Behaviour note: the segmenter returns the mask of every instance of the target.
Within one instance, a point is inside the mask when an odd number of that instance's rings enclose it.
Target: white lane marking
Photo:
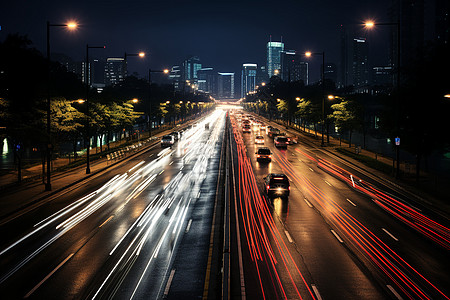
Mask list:
[[[312,208],[313,206],[305,197],[304,200],[309,207]]]
[[[332,186],[328,181],[324,180],[326,184],[329,184],[327,185]]]
[[[35,291],[50,277],[62,266],[75,254],[73,253],[72,253],[65,259],[42,280],[31,290],[23,297],[26,298],[27,298]]]
[[[165,170],[163,170],[157,175],[161,175]]]
[[[387,287],[394,295],[397,299],[402,300],[404,299],[396,292],[396,291],[391,285],[387,285]]]
[[[311,286],[316,296],[317,300],[322,300],[322,298],[320,294],[318,289],[315,284],[311,284]]]
[[[331,230],[332,233],[340,243],[344,243],[344,242],[337,233],[333,230]]]
[[[173,161],[172,161],[168,164],[171,165],[175,162]]]
[[[310,166],[309,169],[311,172],[315,172],[314,171]]]
[[[289,242],[292,243],[293,243],[293,241],[288,231],[285,230],[285,233]]]
[[[192,223],[192,219],[191,218],[188,222],[185,232],[186,233],[188,233],[190,229]]]
[[[167,296],[169,292],[172,281],[174,276],[175,270],[176,269],[172,269],[167,283],[165,288],[164,295],[165,296]]]
[[[396,237],[387,230],[384,228],[381,229],[393,239],[396,241],[399,241]]]
[[[346,200],[351,204],[356,207],[356,204],[351,201],[351,200],[347,198]]]

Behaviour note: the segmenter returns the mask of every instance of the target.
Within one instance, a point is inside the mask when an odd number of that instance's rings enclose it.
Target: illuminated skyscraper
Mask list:
[[[256,82],[257,64],[249,63],[245,63],[242,68],[241,79],[241,98],[243,98],[248,94],[246,93],[250,92],[254,91],[256,86]]]
[[[269,41],[267,44],[267,70],[269,79],[274,75],[276,75],[276,70],[280,71],[281,67],[281,53],[284,49],[284,43],[282,42],[275,42]]]
[[[280,74],[283,81],[289,82],[302,81],[306,85],[308,85],[308,63],[302,61],[300,55],[293,50],[288,51],[281,51],[281,70]]]
[[[108,85],[114,85],[124,80],[127,75],[127,69],[126,60],[123,58],[107,58],[106,64],[105,67],[105,84]]]
[[[224,73],[220,72],[218,73],[217,82],[217,97],[223,99],[227,99],[234,98],[234,74],[236,73]]]
[[[209,67],[205,67],[197,71],[198,83],[198,90],[209,94],[214,94],[216,89],[216,84],[217,72],[215,72],[213,68]]]
[[[364,92],[367,88],[369,83],[369,77],[368,54],[368,47],[367,42],[365,38],[355,38],[353,41],[353,66],[352,70],[353,74],[353,84],[356,90],[360,92]]]
[[[198,78],[197,73],[202,67],[199,57],[195,56],[191,56],[184,61],[182,65],[182,78],[185,82],[187,80],[191,81],[196,82],[197,78]]]

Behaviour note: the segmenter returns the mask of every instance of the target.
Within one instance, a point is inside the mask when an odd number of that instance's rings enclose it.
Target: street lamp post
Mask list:
[[[149,99],[149,116],[148,114],[149,122],[149,137],[151,137],[152,122],[151,117],[151,74],[154,73],[161,73],[168,74],[169,72],[169,70],[168,69],[160,70],[152,70],[150,67],[148,71],[149,85],[148,97]]]
[[[71,30],[76,29],[78,24],[72,22],[65,24],[52,24],[47,20],[46,27],[46,33],[47,71],[47,108],[46,106],[47,112],[47,144],[46,148],[47,168],[47,179],[45,185],[45,191],[51,191],[51,147],[52,149],[51,140],[51,110],[50,89],[50,82],[51,78],[50,73],[50,64],[51,66],[50,59],[50,27],[66,27]]]
[[[86,166],[86,174],[90,174],[90,123],[89,119],[90,115],[89,110],[89,102],[88,97],[89,99],[90,82],[89,53],[89,49],[103,49],[106,47],[104,46],[89,46],[87,43],[86,48],[86,54],[85,71],[86,93],[86,100],[85,98],[86,105],[86,127],[87,149],[87,153],[86,157],[87,161]]]
[[[307,52],[306,51],[305,56],[310,57],[314,55],[321,55],[322,57],[321,80],[322,80],[322,133],[321,146],[324,147],[325,145],[324,139],[325,127],[325,85],[324,78],[325,58],[325,53],[324,51],[322,52],[317,52],[313,53],[311,52]],[[328,133],[327,131],[327,135],[328,137]]]
[[[400,171],[400,150],[399,152],[400,144],[400,137],[399,139],[400,131],[400,123],[399,125],[400,111],[401,107],[400,106],[401,99],[400,98],[400,73],[401,53],[400,48],[401,44],[400,33],[400,20],[396,21],[398,22],[377,23],[370,21],[365,22],[364,25],[367,29],[371,29],[378,25],[387,26],[395,26],[397,31],[397,76],[396,81],[397,91],[396,116],[395,120],[396,126],[396,138],[395,138],[398,142],[395,147],[396,151],[396,166],[395,177],[398,178]]]

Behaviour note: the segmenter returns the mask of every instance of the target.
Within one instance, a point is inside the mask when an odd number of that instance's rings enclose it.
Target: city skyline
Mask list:
[[[240,73],[241,64],[250,61],[264,66],[266,58],[264,48],[272,35],[273,41],[283,39],[287,48],[299,51],[326,51],[330,60],[336,62],[338,58],[338,34],[340,24],[360,24],[369,17],[385,21],[390,0],[373,3],[369,1],[353,5],[353,1],[347,1],[336,4],[331,1],[320,4],[286,1],[279,3],[274,7],[267,1],[221,2],[213,4],[206,1],[197,1],[189,4],[177,0],[166,3],[135,1],[125,4],[120,1],[110,1],[108,7],[99,2],[67,1],[63,3],[51,1],[21,5],[14,3],[5,4],[0,14],[1,26],[0,36],[2,40],[10,33],[26,34],[33,42],[35,47],[43,53],[45,46],[45,22],[59,23],[75,19],[80,25],[76,32],[66,33],[60,27],[52,33],[52,52],[66,54],[77,60],[84,60],[84,47],[87,43],[106,45],[106,49],[98,57],[119,57],[125,52],[145,51],[147,55],[142,61],[130,60],[128,66],[130,74],[137,72],[144,78],[148,68],[157,69],[168,68],[181,62],[190,54],[199,56],[206,65],[214,65],[219,71]],[[320,76],[320,64],[314,61],[310,61],[311,81],[317,81]],[[321,13],[321,5],[328,5],[333,14],[325,15]],[[381,39],[385,32],[379,32],[371,36],[376,39]],[[379,47],[381,43],[373,42],[373,47]]]

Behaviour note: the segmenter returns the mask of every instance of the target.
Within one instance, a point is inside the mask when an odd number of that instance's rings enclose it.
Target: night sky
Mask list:
[[[265,48],[271,34],[273,41],[279,41],[281,36],[287,50],[326,52],[326,61],[338,64],[339,46],[339,28],[341,24],[346,24],[368,38],[371,64],[387,64],[388,42],[386,29],[379,29],[375,32],[368,33],[361,29],[359,23],[370,17],[382,22],[387,20],[387,10],[391,0],[365,1],[338,1],[334,0],[318,1],[282,0],[277,1],[255,0],[240,0],[217,1],[213,0],[187,1],[180,0],[146,1],[131,0],[127,1],[50,1],[3,1],[0,10],[0,40],[4,40],[7,34],[14,33],[26,34],[33,42],[36,48],[45,53],[46,29],[47,19],[51,24],[64,23],[68,20],[76,20],[80,25],[76,32],[68,32],[65,28],[51,27],[51,52],[67,54],[76,60],[84,59],[86,43],[93,46],[107,45],[105,50],[92,49],[89,55],[100,57],[119,57],[126,53],[146,52],[147,56],[143,61],[135,57],[129,59],[129,73],[138,72],[142,77],[146,76],[148,68],[163,69],[178,64],[189,55],[198,55],[204,66],[210,66],[221,72],[236,72],[238,81],[242,63],[252,63],[265,64]],[[316,81],[319,77],[321,57],[311,58],[310,67],[310,81]]]

